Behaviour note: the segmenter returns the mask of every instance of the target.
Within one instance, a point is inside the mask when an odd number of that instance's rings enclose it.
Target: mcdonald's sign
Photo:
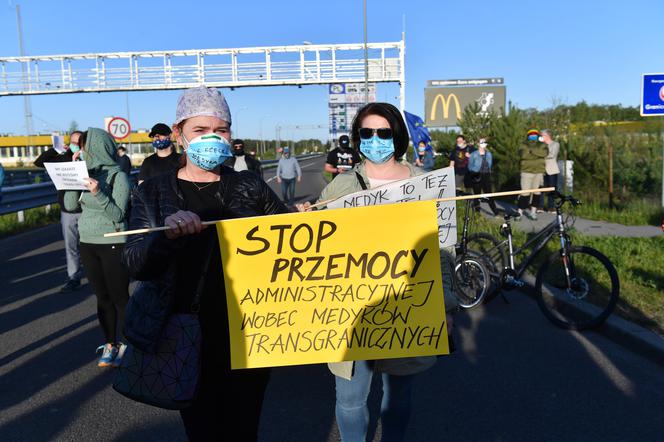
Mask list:
[[[461,119],[461,109],[459,101],[456,95],[453,93],[448,94],[446,98],[444,94],[438,93],[435,97],[431,106],[430,112],[431,120],[436,120],[436,113],[438,104],[441,103],[442,104],[443,120],[449,119],[449,112],[450,104],[453,100],[457,120]]]
[[[481,87],[431,87],[425,89],[425,124],[430,127],[442,127],[457,126],[460,119],[466,106],[476,103],[481,107],[482,111],[487,112],[492,110],[498,112],[505,108],[505,86],[483,86]]]

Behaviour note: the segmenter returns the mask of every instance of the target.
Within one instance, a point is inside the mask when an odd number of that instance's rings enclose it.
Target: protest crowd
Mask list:
[[[142,162],[136,184],[132,184],[131,163],[126,151],[106,131],[96,128],[71,133],[63,151],[47,150],[35,162],[35,166],[84,161],[88,172],[84,190],[58,190],[68,278],[60,291],[66,293],[79,289],[85,275],[96,297],[100,339],[98,367],[117,367],[116,389],[128,397],[160,407],[178,408],[189,440],[217,440],[225,438],[226,424],[233,426],[236,440],[255,440],[270,368],[232,369],[228,322],[231,314],[224,279],[238,276],[223,274],[218,230],[205,224],[213,221],[286,214],[303,217],[318,212],[328,201],[433,172],[436,156],[427,135],[411,129],[399,110],[389,103],[370,103],[358,110],[349,135],[341,135],[327,155],[323,171],[332,175],[319,197],[296,205],[295,189],[302,177],[302,167],[289,147],[282,148],[275,175],[282,192],[280,199],[265,181],[261,162],[248,151],[243,140],[232,139],[232,115],[223,93],[203,86],[185,90],[177,101],[173,124],[155,123],[149,134],[155,151]],[[437,356],[342,361],[327,364],[335,382],[336,401],[333,406],[342,441],[365,441],[370,416],[367,405],[374,375],[382,379],[381,423],[383,440],[405,440],[412,404],[413,378],[437,363]],[[300,257],[275,262],[271,272],[273,282],[284,278],[296,285],[304,280],[343,278],[361,269],[363,278],[375,269],[381,257],[337,254],[325,259],[315,257],[320,241],[333,233],[331,227],[312,240]],[[179,384],[180,391],[166,399],[151,391],[138,393],[130,387],[140,381],[137,365],[153,366],[159,362],[151,355],[180,351],[176,348],[164,350],[164,336],[169,333],[190,343],[188,358],[194,358],[194,372]],[[460,134],[448,157],[457,192],[492,193],[493,149],[490,138],[471,140]],[[522,189],[556,185],[558,178],[557,156],[560,147],[549,130],[532,130],[525,134],[519,155]],[[454,262],[454,245],[436,250],[435,261],[440,264],[447,331],[452,350],[454,314],[458,309],[449,263]],[[520,195],[517,212],[535,220],[541,210],[552,210],[553,200],[541,201],[541,194]],[[416,273],[426,250],[420,254],[415,250],[384,257],[394,276],[401,261],[413,259]],[[243,300],[276,299],[268,290],[246,294]],[[363,321],[370,313],[346,309],[349,320]],[[358,237],[368,234],[376,225],[355,225],[354,230]],[[420,329],[416,339],[426,336],[430,341],[440,337],[437,331]],[[390,330],[391,343],[406,340],[406,331]],[[376,297],[377,304],[390,302],[390,291],[385,287],[381,297]],[[111,236],[104,235],[138,229],[143,233]],[[500,211],[491,199],[488,206],[496,217]],[[392,292],[406,298],[408,289],[396,288]],[[268,347],[260,341],[251,341],[254,350]],[[374,291],[369,284],[352,295]],[[306,296],[305,288],[293,289],[296,296]],[[258,243],[267,241],[254,231],[253,238]],[[294,348],[318,345],[300,341]],[[289,322],[292,315],[270,320]],[[140,282],[130,294],[131,279]],[[404,312],[394,309],[392,319]],[[331,338],[319,342],[330,346]],[[407,154],[412,139],[412,156]]]

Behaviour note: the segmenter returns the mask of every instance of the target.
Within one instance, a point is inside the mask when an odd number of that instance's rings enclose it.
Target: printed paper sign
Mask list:
[[[435,201],[423,201],[411,203],[228,220],[217,223],[223,267],[228,308],[231,346],[231,365],[233,369],[449,354],[437,233]]]
[[[327,204],[328,209],[355,207],[444,198],[455,196],[455,180],[453,167],[447,167],[408,179],[375,188],[371,190],[362,191],[347,195]],[[454,246],[457,238],[456,211],[455,201],[437,203],[437,219],[439,235],[439,243],[441,248]],[[411,216],[405,212],[404,217]]]
[[[60,135],[53,135],[51,136],[52,140],[52,145],[54,150],[60,154],[64,153],[65,151],[64,140],[64,136]]]
[[[43,163],[49,175],[57,190],[86,190],[85,184],[83,179],[89,177],[87,167],[85,161],[74,161],[76,162]]]

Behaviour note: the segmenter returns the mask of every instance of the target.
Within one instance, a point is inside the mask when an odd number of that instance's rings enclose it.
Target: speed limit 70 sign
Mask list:
[[[111,134],[111,136],[117,140],[125,139],[130,135],[131,129],[129,122],[125,119],[120,117],[113,117],[109,122],[107,127],[107,131]]]

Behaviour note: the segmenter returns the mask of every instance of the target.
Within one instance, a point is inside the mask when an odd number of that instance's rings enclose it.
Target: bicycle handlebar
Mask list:
[[[565,202],[569,202],[573,206],[575,207],[582,204],[581,200],[576,199],[571,195],[565,195],[557,191],[556,190],[555,195],[560,201],[559,205],[562,206]]]

